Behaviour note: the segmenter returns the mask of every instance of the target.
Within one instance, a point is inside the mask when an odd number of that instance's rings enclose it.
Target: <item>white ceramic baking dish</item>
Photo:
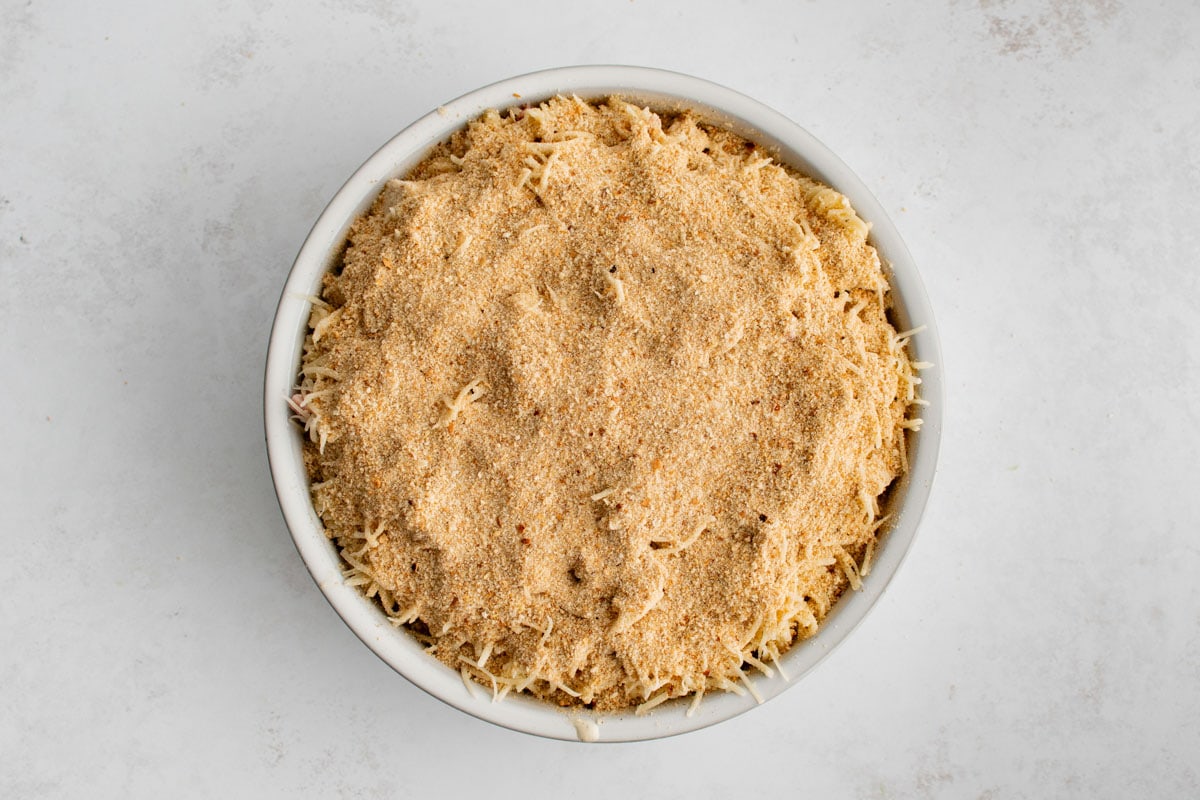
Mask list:
[[[333,197],[303,244],[284,287],[270,337],[265,376],[265,435],[270,465],[281,509],[301,557],[328,601],[362,641],[405,678],[441,700],[479,718],[519,731],[560,739],[595,741],[627,741],[663,737],[703,728],[749,710],[757,704],[753,697],[710,693],[692,716],[686,716],[687,700],[666,703],[643,715],[563,710],[536,699],[512,695],[496,704],[482,687],[469,691],[457,673],[425,653],[414,638],[390,625],[380,608],[342,580],[342,565],[313,508],[302,458],[302,433],[289,419],[287,400],[295,383],[310,307],[308,297],[318,293],[321,277],[340,257],[349,224],[368,209],[386,180],[406,174],[438,143],[486,110],[542,101],[558,94],[575,94],[585,99],[616,95],[656,110],[692,109],[705,120],[728,128],[757,143],[777,159],[840,190],[872,226],[870,239],[890,268],[895,324],[901,328],[926,326],[908,345],[915,359],[941,364],[936,324],[917,269],[897,230],[861,180],[827,148],[792,120],[738,92],[691,76],[654,69],[620,66],[584,66],[547,70],[504,80],[452,100],[413,123],[372,155]],[[891,494],[893,520],[862,590],[844,595],[816,635],[794,647],[781,661],[791,680],[756,678],[756,687],[767,701],[795,683],[844,640],[883,593],[909,549],[933,483],[942,425],[943,392],[940,367],[922,373],[921,395],[932,404],[923,411],[924,427],[910,437],[910,471]]]

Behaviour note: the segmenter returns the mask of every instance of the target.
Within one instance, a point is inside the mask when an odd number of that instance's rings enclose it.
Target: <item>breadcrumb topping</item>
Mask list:
[[[905,431],[921,424],[909,415],[920,379],[887,315],[888,285],[864,223],[838,192],[770,160],[750,142],[684,114],[664,116],[613,98],[599,105],[561,96],[537,107],[487,113],[438,148],[407,179],[389,181],[369,213],[353,224],[342,264],[327,276],[312,313],[297,392],[288,402],[312,439],[305,449],[315,507],[346,561],[346,582],[360,587],[445,664],[499,696],[522,691],[565,705],[647,710],[671,698],[723,690],[758,696],[750,671],[773,677],[780,654],[814,632],[842,591],[868,580],[884,493],[905,467]]]

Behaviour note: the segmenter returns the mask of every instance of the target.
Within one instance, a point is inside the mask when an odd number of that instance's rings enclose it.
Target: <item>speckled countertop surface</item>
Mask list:
[[[1194,501],[1200,481],[1200,227],[1200,12],[1192,2],[666,3],[152,3],[0,2],[0,361],[9,377],[0,393],[0,586],[0,797],[298,796],[691,797],[744,795],[882,798],[1196,797],[1200,792],[1200,535]],[[920,536],[890,591],[851,639],[811,675],[772,703],[714,728],[663,742],[595,747],[544,741],[494,728],[440,704],[405,682],[360,644],[326,604],[297,557],[275,503],[262,446],[260,383],[270,317],[293,255],[327,199],[378,144],[437,104],[499,77],[567,63],[633,63],[685,71],[749,93],[800,122],[851,164],[892,214],[921,268],[942,329],[948,392],[941,470]]]

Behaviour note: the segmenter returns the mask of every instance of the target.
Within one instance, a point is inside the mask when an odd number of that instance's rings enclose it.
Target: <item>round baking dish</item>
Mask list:
[[[339,557],[312,506],[302,455],[302,432],[290,421],[287,400],[295,383],[310,311],[309,297],[318,293],[322,275],[340,258],[348,228],[372,203],[385,181],[411,171],[435,145],[488,109],[543,101],[557,94],[575,94],[587,100],[614,94],[659,111],[694,110],[703,120],[729,129],[763,147],[778,160],[828,184],[847,196],[861,217],[872,224],[870,239],[890,270],[895,324],[901,329],[925,326],[909,344],[914,359],[941,364],[935,321],[918,272],[896,228],[862,182],[833,153],[793,121],[740,93],[694,77],[655,69],[619,66],[585,66],[547,70],[504,80],[453,100],[410,125],[371,156],[333,197],[302,246],[281,294],[269,343],[265,379],[265,432],[269,461],[280,506],[299,553],[325,597],[356,635],[393,669],[430,694],[474,716],[511,729],[557,739],[595,741],[629,741],[664,737],[702,728],[754,708],[756,701],[748,696],[710,694],[689,718],[686,700],[663,704],[644,715],[557,708],[541,700],[513,695],[496,704],[482,687],[468,690],[458,674],[424,652],[416,639],[389,624],[382,610],[356,588],[344,585]],[[933,482],[941,433],[943,394],[940,368],[923,372],[924,426],[909,438],[909,472],[889,494],[893,523],[883,537],[871,575],[859,592],[848,591],[835,606],[816,635],[792,648],[781,661],[791,680],[776,677],[755,682],[765,701],[779,694],[816,665],[855,628],[886,588],[911,545]]]

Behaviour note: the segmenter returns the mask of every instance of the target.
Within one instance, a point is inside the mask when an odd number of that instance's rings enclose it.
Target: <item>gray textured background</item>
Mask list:
[[[1197,796],[1200,786],[1200,541],[1195,507],[1200,443],[1197,191],[1200,178],[1200,13],[1193,2],[708,3],[296,3],[0,2],[0,364],[7,371],[0,412],[0,796],[226,796],[255,790],[274,796],[601,796],[1049,797]],[[604,62],[666,67],[723,83],[760,99],[803,124],[855,168],[893,216],[923,272],[942,330],[948,391],[942,466],[920,537],[889,593],[845,646],[780,699],[721,726],[665,742],[598,747],[546,742],[484,725],[416,691],[361,645],[327,606],[298,559],[275,504],[261,443],[260,380],[271,315],[292,257],[327,199],[378,144],[443,101],[498,78],[548,66]]]

